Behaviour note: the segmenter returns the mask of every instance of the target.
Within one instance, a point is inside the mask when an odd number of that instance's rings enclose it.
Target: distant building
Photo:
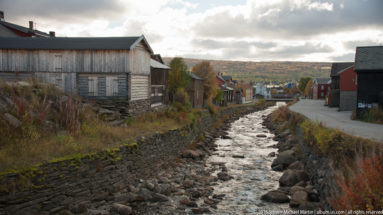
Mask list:
[[[190,79],[190,81],[186,89],[187,92],[190,98],[190,102],[191,102],[193,108],[199,108],[203,107],[204,98],[203,97],[204,93],[203,82],[204,79],[191,72],[188,71],[187,74],[189,75]]]
[[[0,11],[0,37],[55,37],[55,32],[49,32],[49,34],[43,32],[36,29],[35,24],[33,21],[29,21],[29,28],[18,25],[8,22],[5,21],[4,11]]]
[[[331,80],[328,78],[316,78],[318,79],[314,79],[311,89],[312,89],[312,98],[315,99],[323,99],[326,97],[328,89],[328,82]]]
[[[242,90],[242,103],[249,103],[253,101],[253,87],[249,84],[243,83],[239,86]]]
[[[356,107],[357,93],[357,76],[354,70],[354,66],[351,66],[339,72],[340,97],[339,108],[340,111],[350,111],[355,109]]]
[[[167,105],[169,101],[168,92],[168,75],[170,68],[164,64],[160,55],[152,55],[152,59],[150,60],[151,70],[151,107],[159,107],[157,106]]]
[[[331,69],[331,75],[330,73],[331,79],[330,91],[328,94],[329,99],[328,100],[328,106],[331,107],[339,107],[340,97],[340,87],[339,72],[353,65],[355,63],[351,62],[342,62],[340,63],[333,63]]]
[[[357,92],[357,99],[356,112],[359,117],[368,109],[375,106],[379,106],[383,109],[383,46],[372,46],[370,47],[357,47],[356,51],[355,62],[355,71],[357,74],[357,83],[358,87]]]
[[[231,103],[235,103],[235,96],[236,98],[235,88],[224,80],[221,75],[217,75],[216,78],[219,89],[222,91],[223,95],[222,101],[221,101],[220,105],[222,106],[226,106],[226,105]]]
[[[255,96],[261,96],[266,99],[269,98],[271,98],[271,88],[268,88],[266,84],[262,83],[256,83],[255,86]]]

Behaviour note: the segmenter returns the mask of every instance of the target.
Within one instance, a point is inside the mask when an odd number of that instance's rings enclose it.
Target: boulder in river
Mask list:
[[[257,134],[256,137],[262,138],[266,138],[268,136],[264,134]]]
[[[302,170],[286,170],[283,174],[279,180],[280,186],[285,186],[290,187],[295,185],[299,182],[301,181],[305,181],[309,180],[309,178],[307,174]]]
[[[229,174],[225,172],[221,172],[217,174],[219,180],[226,181],[233,179],[234,177],[229,175]]]
[[[294,156],[294,151],[290,150],[288,150],[279,154],[275,160],[273,162],[271,166],[273,167],[279,165],[283,165],[283,169],[287,168],[290,164],[296,161],[296,158]]]
[[[292,195],[292,197],[290,203],[289,202],[290,207],[299,207],[299,205],[303,203],[308,201],[308,193],[306,191],[302,190],[299,190],[295,192]]]
[[[303,170],[304,168],[304,167],[303,163],[299,161],[296,161],[292,163],[288,166],[288,169]]]
[[[286,203],[290,201],[289,197],[283,192],[276,190],[275,190],[268,192],[268,193],[261,196],[261,200],[268,201],[266,202],[281,203]]]
[[[232,155],[232,158],[245,158],[245,156],[243,155]]]

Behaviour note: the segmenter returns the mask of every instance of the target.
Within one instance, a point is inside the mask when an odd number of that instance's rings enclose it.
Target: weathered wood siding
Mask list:
[[[127,73],[130,71],[129,58],[129,50],[50,50],[0,50],[0,71],[15,72],[60,72],[69,73],[73,72],[78,73]]]
[[[131,65],[130,70],[132,74],[137,74],[150,75],[150,54],[147,50],[142,44],[139,44],[131,51],[130,56],[130,63],[131,61],[130,67]]]
[[[131,75],[131,100],[138,100],[145,99],[149,99],[149,80],[150,76],[148,75]]]

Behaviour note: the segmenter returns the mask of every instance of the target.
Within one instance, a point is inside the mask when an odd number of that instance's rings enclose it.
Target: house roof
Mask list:
[[[354,67],[354,65],[353,65],[351,66],[350,66],[338,72],[338,76],[339,75],[343,72],[349,69]]]
[[[369,47],[357,47],[356,49],[355,66],[355,70],[383,70],[383,46],[371,46]]]
[[[355,63],[351,62],[343,62],[339,63],[333,63],[331,69],[331,76],[336,76],[340,74],[338,73],[348,67],[352,66]]]
[[[0,37],[17,37],[17,35],[6,27],[2,25],[0,25]]]
[[[0,49],[18,49],[41,50],[129,50],[134,49],[136,45],[142,41],[144,42],[151,54],[153,52],[146,40],[144,36],[138,37],[55,37],[45,38],[23,37],[6,38],[6,37],[0,38]]]
[[[204,79],[189,71],[185,72],[193,79],[200,80],[204,80]]]
[[[50,35],[44,32],[34,29],[32,29],[18,25],[11,23],[3,21],[0,21],[0,24],[9,28],[15,29],[16,30],[27,34],[30,33],[37,35],[35,36],[46,37],[50,37]]]
[[[150,64],[152,68],[165,69],[170,69],[169,67],[155,60],[151,59],[150,60]]]
[[[222,76],[222,77],[225,81],[230,80],[232,80],[232,76]]]
[[[321,84],[327,84],[329,82],[330,78],[318,78],[314,80],[316,83]]]

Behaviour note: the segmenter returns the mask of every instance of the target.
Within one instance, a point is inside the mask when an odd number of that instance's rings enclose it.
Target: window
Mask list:
[[[321,91],[321,97],[325,96],[324,95],[323,91],[322,93]]]
[[[98,78],[96,77],[88,77],[88,92],[89,96],[97,96],[98,94]]]
[[[324,90],[324,85],[322,85],[321,88],[321,90]]]
[[[54,55],[54,62],[53,60],[54,71],[59,72],[63,71],[62,70],[62,56],[63,55],[58,54]]]
[[[106,96],[118,96],[118,77],[116,76],[106,76]]]

